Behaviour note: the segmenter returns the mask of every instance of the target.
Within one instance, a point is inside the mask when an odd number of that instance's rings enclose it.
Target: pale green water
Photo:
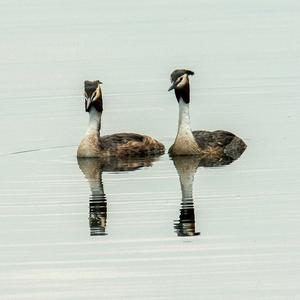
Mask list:
[[[10,1],[1,4],[0,31],[1,35],[0,54],[0,135],[2,139],[0,150],[0,241],[0,299],[6,299],[294,299],[299,295],[300,255],[299,149],[300,75],[299,61],[300,45],[300,4],[296,1],[190,1],[186,2],[164,1],[134,1],[116,1]],[[103,83],[104,102],[103,133],[128,131],[145,133],[156,137],[169,147],[176,133],[178,111],[174,95],[168,92],[170,71],[178,67],[190,67],[196,74],[191,80],[192,89],[191,114],[193,129],[226,129],[244,138],[249,147],[240,159],[229,166],[212,169],[199,168],[195,177],[193,189],[195,231],[202,234],[190,237],[178,237],[173,225],[180,219],[182,197],[177,171],[166,154],[149,167],[127,172],[103,172],[102,179],[106,200],[101,217],[106,213],[105,236],[90,236],[90,186],[77,164],[75,152],[87,124],[87,115],[84,111],[82,92],[84,79],[100,79]]]

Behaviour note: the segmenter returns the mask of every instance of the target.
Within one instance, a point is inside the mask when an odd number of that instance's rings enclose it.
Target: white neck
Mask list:
[[[189,106],[189,104],[184,102],[181,98],[179,101],[179,116],[178,127],[177,138],[182,136],[189,137],[193,137],[192,131],[190,125]]]
[[[89,120],[88,129],[87,127],[86,135],[88,135],[94,133],[100,133],[101,125],[101,115],[102,113],[97,111],[94,107],[91,107],[90,111],[89,112]]]
[[[172,147],[172,154],[175,155],[191,155],[198,154],[199,150],[199,148],[196,142],[191,129],[190,126],[189,108],[189,104],[184,102],[181,98],[179,101],[179,115],[178,130],[176,138],[174,143]]]

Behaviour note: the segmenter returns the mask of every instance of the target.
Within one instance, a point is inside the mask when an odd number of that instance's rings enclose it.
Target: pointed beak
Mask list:
[[[176,88],[176,85],[174,81],[168,90],[169,91],[170,91]]]
[[[87,98],[86,101],[86,106],[85,104],[86,108],[85,106],[86,112],[88,112],[92,102],[92,99],[91,98]]]

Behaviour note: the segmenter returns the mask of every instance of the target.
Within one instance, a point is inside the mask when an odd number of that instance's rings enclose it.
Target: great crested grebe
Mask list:
[[[170,156],[183,155],[195,155],[208,156],[223,159],[227,158],[233,160],[238,159],[247,147],[243,140],[229,132],[221,130],[211,132],[207,131],[192,131],[190,125],[189,107],[190,97],[189,75],[194,75],[194,72],[184,69],[179,69],[172,72],[171,77],[171,82],[172,84],[168,91],[175,90],[176,98],[179,104],[179,119],[177,135],[174,144],[170,147],[169,152]]]
[[[95,157],[116,156],[120,157],[133,156],[137,156],[160,155],[164,153],[164,145],[157,141],[151,137],[134,133],[119,133],[100,137],[101,119],[103,108],[102,94],[100,86],[101,82],[99,80],[95,81],[84,81],[85,97],[85,109],[89,114],[89,123],[87,131],[78,148],[77,153],[77,157]]]

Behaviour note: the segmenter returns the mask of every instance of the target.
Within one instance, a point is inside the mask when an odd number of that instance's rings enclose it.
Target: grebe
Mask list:
[[[170,156],[183,155],[197,155],[215,157],[221,159],[225,159],[227,158],[233,160],[238,159],[247,147],[243,140],[229,132],[221,130],[211,132],[207,131],[192,131],[190,127],[189,107],[190,97],[189,75],[194,75],[194,72],[186,69],[180,69],[172,72],[171,77],[171,82],[172,84],[168,91],[175,90],[176,98],[179,104],[179,119],[177,135],[174,144],[170,147],[169,152]]]
[[[134,133],[119,133],[100,137],[101,119],[103,108],[102,94],[100,86],[102,82],[98,81],[84,81],[85,97],[85,109],[89,114],[89,123],[87,131],[78,148],[77,153],[77,157],[95,157],[116,156],[120,157],[125,156],[137,156],[160,155],[164,153],[164,145],[157,141],[151,137]]]

